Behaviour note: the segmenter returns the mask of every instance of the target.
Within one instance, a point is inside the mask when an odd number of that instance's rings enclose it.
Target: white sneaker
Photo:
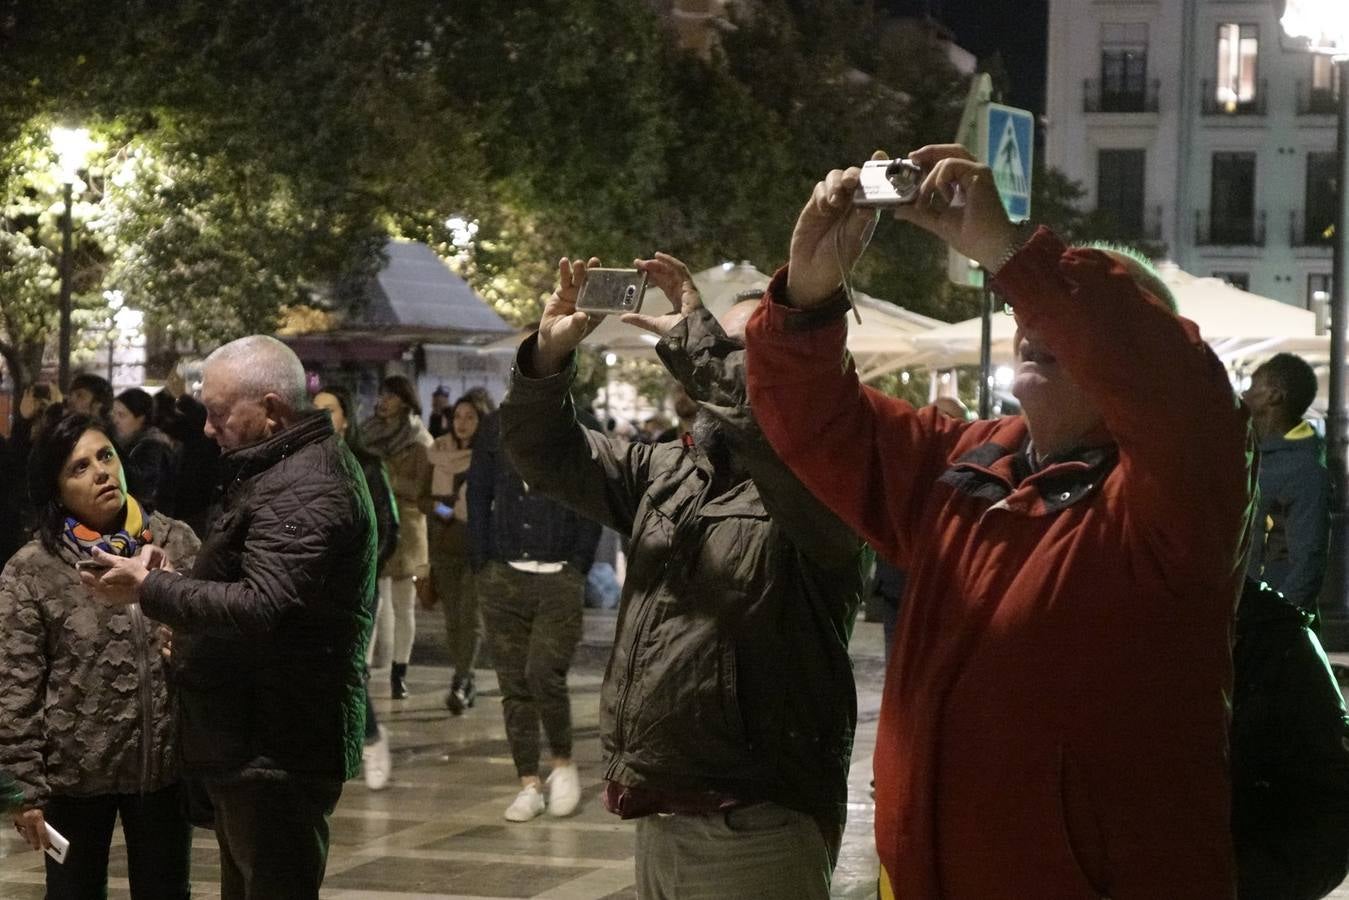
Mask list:
[[[383,726],[378,726],[378,739],[373,743],[365,745],[363,749],[363,771],[365,783],[370,791],[379,791],[387,788],[391,773],[391,755],[387,733]]]
[[[569,816],[576,810],[580,799],[579,771],[575,763],[554,769],[547,779],[548,789],[547,813],[555,817]]]
[[[529,785],[521,790],[504,814],[505,819],[512,822],[526,822],[535,818],[545,811],[545,802],[542,794],[537,786]]]

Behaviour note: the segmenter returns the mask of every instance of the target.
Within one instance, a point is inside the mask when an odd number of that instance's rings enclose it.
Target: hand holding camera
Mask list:
[[[652,259],[635,261],[635,266],[668,298],[674,311],[665,315],[655,316],[643,314],[625,314],[620,318],[623,322],[654,333],[663,337],[685,317],[702,306],[701,296],[685,263],[668,254],[657,252]]]
[[[895,216],[930,231],[955,249],[979,263],[990,273],[1003,260],[1017,233],[1005,210],[989,167],[976,161],[962,145],[927,145],[909,156],[925,173],[913,203],[895,207]]]
[[[855,203],[863,171],[859,166],[843,170],[835,169],[816,185],[811,197],[798,217],[791,239],[787,280],[787,290],[792,304],[800,309],[821,305],[833,295],[864,249],[875,221],[874,209]],[[887,154],[877,151],[876,160],[886,160]]]
[[[558,286],[546,303],[538,329],[536,346],[531,363],[535,377],[547,377],[560,372],[567,357],[602,320],[601,316],[593,316],[577,309],[577,300],[586,283],[588,268],[599,268],[600,260],[592,257],[588,262],[580,259],[571,260],[564,257],[559,262]]]

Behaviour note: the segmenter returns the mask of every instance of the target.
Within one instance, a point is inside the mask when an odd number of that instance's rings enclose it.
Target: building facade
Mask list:
[[[1089,206],[1107,213],[1124,234],[1164,244],[1169,257],[1192,274],[1220,276],[1239,287],[1322,313],[1330,288],[1332,226],[1335,210],[1336,77],[1329,59],[1286,48],[1271,0],[1050,0],[1045,160],[1086,187]]]

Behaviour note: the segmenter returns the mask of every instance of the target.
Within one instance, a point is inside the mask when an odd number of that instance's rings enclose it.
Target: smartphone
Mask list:
[[[45,830],[49,845],[45,852],[58,864],[63,864],[69,848],[69,841],[48,823],[44,823]]]
[[[450,520],[453,516],[453,507],[442,502],[436,501],[433,507],[433,511],[436,516],[443,520]]]
[[[854,207],[889,207],[914,203],[922,183],[923,172],[918,165],[906,159],[870,160],[862,166],[860,179],[854,194]]]
[[[89,572],[96,575],[109,569],[110,565],[99,560],[93,559],[82,559],[75,562],[75,567],[78,572]]]
[[[577,301],[577,310],[598,315],[614,315],[639,312],[647,286],[647,275],[635,269],[592,268],[587,271],[586,278]]]

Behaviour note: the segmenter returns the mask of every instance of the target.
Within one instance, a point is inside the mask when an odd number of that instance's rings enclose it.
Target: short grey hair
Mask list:
[[[296,410],[306,409],[310,402],[307,387],[307,378],[302,362],[290,347],[273,337],[265,335],[250,335],[223,345],[210,354],[204,362],[203,371],[220,366],[227,367],[234,379],[238,397],[242,399],[261,400],[267,393],[274,393]]]
[[[1171,289],[1163,280],[1159,272],[1148,257],[1138,250],[1126,245],[1105,241],[1091,241],[1078,246],[1082,249],[1093,249],[1105,253],[1124,266],[1136,283],[1152,295],[1173,313],[1179,313],[1177,301]]]

